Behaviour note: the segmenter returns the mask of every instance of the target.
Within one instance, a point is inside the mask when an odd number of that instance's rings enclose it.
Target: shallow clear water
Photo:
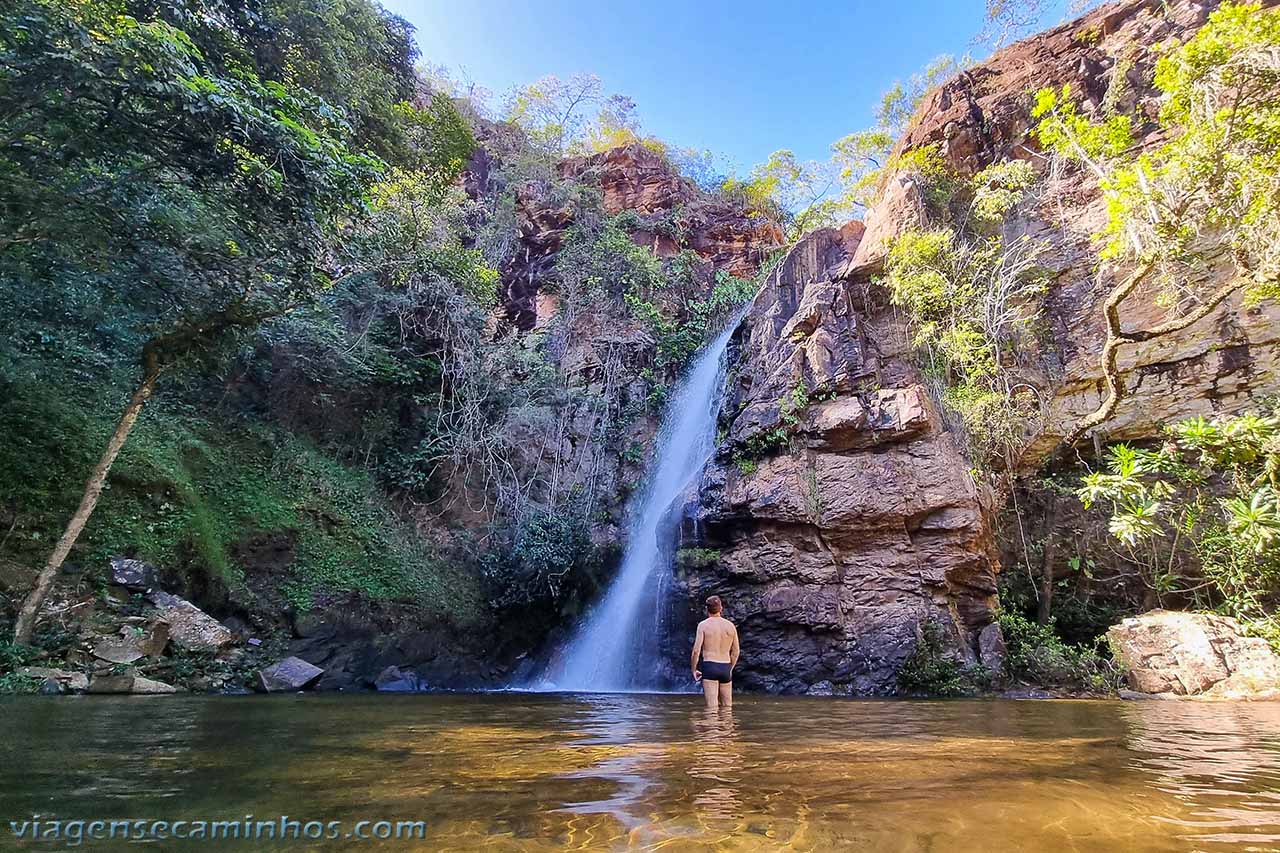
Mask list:
[[[8,822],[38,813],[49,819],[139,818],[175,820],[340,820],[345,833],[359,820],[426,821],[425,839],[404,841],[158,842],[151,849],[360,849],[485,850],[618,849],[1053,851],[1280,850],[1280,703],[1224,704],[981,701],[913,702],[740,697],[730,713],[708,714],[694,695],[487,695],[5,699],[0,705],[6,734],[0,748],[0,849],[65,849],[66,843],[25,845],[14,840]],[[86,841],[81,849],[124,849],[125,842]]]

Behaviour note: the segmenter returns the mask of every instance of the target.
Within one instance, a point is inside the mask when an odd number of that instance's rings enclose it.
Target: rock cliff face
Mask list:
[[[774,691],[892,692],[898,667],[913,648],[924,619],[943,623],[957,655],[971,661],[1000,646],[993,617],[999,560],[995,546],[995,500],[976,486],[961,447],[931,399],[909,355],[909,332],[875,283],[892,238],[924,221],[920,190],[909,177],[896,176],[865,223],[807,236],[769,279],[742,325],[735,379],[724,408],[726,442],[703,482],[699,514],[704,544],[721,552],[714,564],[684,579],[692,593],[720,593],[750,642],[740,665],[742,683]],[[1045,167],[1030,137],[1032,95],[1041,87],[1069,84],[1093,111],[1106,101],[1151,118],[1157,109],[1150,83],[1157,42],[1189,37],[1218,3],[1136,1],[1113,4],[1001,51],[927,95],[899,146],[899,152],[933,143],[962,175],[1014,157]],[[1053,197],[1019,227],[1049,247],[1043,259],[1054,277],[1043,304],[1040,345],[1020,355],[1015,379],[1037,390],[1044,415],[1028,434],[1021,467],[1030,472],[1045,461],[1080,416],[1096,407],[1103,390],[1097,356],[1104,334],[1100,305],[1111,279],[1097,272],[1090,240],[1105,218],[1096,182],[1081,173],[1051,174]],[[1241,410],[1259,396],[1280,392],[1280,308],[1245,308],[1237,300],[1175,337],[1126,348],[1120,360],[1131,395],[1107,426],[1107,439],[1153,437],[1163,423],[1190,415]],[[1153,292],[1126,306],[1126,322],[1136,325],[1164,315]],[[1138,129],[1143,146],[1157,142],[1154,122]],[[1223,272],[1210,267],[1201,273],[1209,280]]]
[[[702,483],[699,517],[705,545],[720,552],[715,565],[685,580],[695,598],[715,592],[724,596],[750,647],[739,667],[739,680],[747,687],[782,692],[824,690],[861,695],[891,693],[899,665],[915,646],[918,623],[935,620],[948,628],[954,645],[974,661],[980,632],[993,621],[996,560],[983,512],[988,502],[968,473],[969,466],[908,359],[909,335],[902,321],[871,288],[856,288],[834,276],[853,254],[863,233],[859,222],[839,230],[817,231],[798,244],[766,282],[740,330],[739,359],[723,412],[728,436]],[[784,434],[786,450],[760,453],[762,442]],[[792,395],[802,387],[812,401],[797,413]]]
[[[1041,87],[1069,85],[1087,111],[1097,112],[1105,102],[1148,121],[1135,127],[1141,147],[1160,142],[1155,121],[1159,97],[1150,84],[1159,44],[1187,39],[1220,3],[1133,1],[1106,5],[1079,19],[1006,48],[987,61],[958,75],[927,96],[898,147],[901,152],[933,143],[962,175],[1006,159],[1028,159],[1043,170],[1044,162],[1031,135],[1031,95]],[[1105,223],[1105,210],[1094,178],[1082,171],[1068,170],[1047,178],[1051,190],[1044,204],[1020,226],[1026,234],[1050,247],[1042,260],[1054,277],[1043,303],[1045,329],[1038,352],[1024,353],[1016,380],[1035,387],[1045,404],[1039,433],[1030,435],[1023,462],[1028,470],[1043,462],[1080,417],[1096,408],[1104,392],[1097,356],[1106,334],[1100,305],[1119,270],[1097,271],[1092,237]],[[1155,434],[1160,424],[1194,415],[1239,411],[1256,398],[1280,391],[1280,307],[1246,307],[1238,297],[1182,333],[1123,348],[1120,363],[1130,395],[1105,427],[1107,440],[1144,438]],[[907,177],[892,180],[883,200],[868,217],[867,236],[843,272],[850,280],[863,280],[880,268],[892,237],[920,221],[918,190]],[[1125,327],[1138,328],[1154,324],[1167,315],[1153,289],[1125,302]],[[1200,270],[1201,283],[1214,283],[1226,273],[1226,264]]]
[[[630,234],[636,244],[650,248],[657,257],[670,257],[685,248],[692,249],[711,268],[743,277],[753,276],[766,257],[782,243],[783,235],[777,222],[748,214],[740,206],[702,192],[692,181],[678,174],[661,155],[637,142],[588,156],[568,158],[556,165],[560,178],[572,178],[598,189],[604,213],[612,216],[628,210],[636,215]],[[555,259],[567,228],[575,221],[572,205],[554,201],[545,184],[530,182],[518,188],[516,209],[519,245],[502,273],[508,318],[520,329],[529,330],[546,318],[547,310],[538,308],[543,285],[553,278]],[[471,176],[487,174],[488,154],[481,154],[472,165]],[[472,188],[478,186],[478,178],[471,178]]]

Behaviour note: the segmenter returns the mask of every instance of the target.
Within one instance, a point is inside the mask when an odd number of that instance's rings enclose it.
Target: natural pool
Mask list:
[[[740,697],[731,712],[707,713],[695,695],[489,695],[310,695],[285,697],[7,698],[0,703],[6,734],[0,747],[0,849],[67,849],[69,842],[20,843],[7,821],[124,818],[189,822],[185,835],[200,821],[341,821],[338,840],[149,841],[150,849],[541,850],[545,849],[1059,851],[1280,850],[1280,703],[1243,704],[969,701],[923,702]],[[358,842],[345,836],[360,821],[425,821],[425,839]],[[137,849],[136,842],[85,839],[81,850]]]

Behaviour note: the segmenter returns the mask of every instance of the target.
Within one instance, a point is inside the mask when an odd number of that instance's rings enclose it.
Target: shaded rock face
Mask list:
[[[997,563],[985,515],[985,501],[968,472],[970,467],[906,357],[909,337],[903,322],[876,291],[834,278],[855,252],[863,230],[855,225],[812,233],[796,246],[765,284],[739,332],[738,358],[722,413],[727,438],[702,483],[697,520],[704,546],[720,551],[717,562],[683,578],[691,599],[719,593],[744,640],[738,679],[747,688],[799,693],[817,689],[871,696],[895,691],[897,669],[914,648],[921,621],[938,621],[962,658],[976,661],[981,630],[992,624]],[[761,437],[787,432],[786,444],[760,455]],[[798,410],[792,393],[801,385],[809,404]]]
[[[1129,686],[1140,693],[1233,698],[1280,695],[1280,659],[1262,638],[1243,636],[1235,619],[1212,614],[1155,610],[1124,621],[1108,630],[1107,637],[1118,662],[1124,667]]]
[[[902,152],[934,143],[956,171],[967,175],[1006,159],[1027,159],[1042,170],[1045,163],[1031,134],[1033,95],[1039,88],[1069,85],[1086,114],[1098,115],[1106,100],[1136,117],[1135,136],[1143,148],[1162,141],[1155,123],[1159,94],[1150,84],[1160,42],[1186,41],[1220,3],[1134,0],[1106,5],[1078,19],[1015,44],[943,84],[925,98],[897,149]],[[1043,402],[1043,414],[1023,453],[1022,466],[1031,470],[1046,459],[1081,417],[1095,409],[1105,394],[1098,356],[1105,334],[1101,302],[1124,269],[1098,271],[1094,238],[1106,221],[1105,206],[1094,178],[1070,167],[1049,182],[1049,195],[1018,229],[1049,247],[1041,260],[1053,277],[1042,303],[1044,332],[1037,348],[1022,354],[1014,379],[1034,388]],[[1179,334],[1121,348],[1120,362],[1129,395],[1105,426],[1106,440],[1142,439],[1157,435],[1162,424],[1187,417],[1237,412],[1249,408],[1257,398],[1280,392],[1280,306],[1248,306],[1238,296]],[[920,189],[909,175],[897,175],[888,184],[882,199],[867,217],[867,236],[841,272],[847,279],[864,280],[881,268],[892,237],[922,222]],[[1125,328],[1149,327],[1168,317],[1153,286],[1126,300],[1122,314]],[[1229,273],[1228,261],[1192,272],[1188,286],[1211,290]]]

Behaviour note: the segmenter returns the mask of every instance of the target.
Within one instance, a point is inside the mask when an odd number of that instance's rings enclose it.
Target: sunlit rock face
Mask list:
[[[827,688],[861,694],[893,691],[897,668],[914,647],[919,623],[927,619],[943,622],[957,656],[980,659],[978,636],[992,621],[999,561],[993,543],[995,500],[974,484],[968,460],[912,363],[908,330],[875,281],[894,237],[926,223],[921,190],[908,174],[889,178],[881,199],[862,224],[811,234],[791,252],[758,297],[741,330],[735,379],[723,416],[721,453],[704,478],[698,521],[702,545],[719,550],[718,559],[684,577],[691,594],[720,593],[744,628],[743,684],[794,693]],[[1031,135],[1033,95],[1038,88],[1068,84],[1089,113],[1106,102],[1149,120],[1136,130],[1142,145],[1156,145],[1157,94],[1150,87],[1158,43],[1189,38],[1219,3],[1134,1],[1111,5],[1007,48],[928,94],[899,145],[899,152],[933,144],[961,175],[1013,157],[1029,160],[1044,172],[1046,162]],[[1052,272],[1035,342],[1019,353],[1012,377],[1042,400],[1042,416],[1029,421],[1020,468],[1031,473],[1050,456],[1079,417],[1095,408],[1103,392],[1097,356],[1105,333],[1100,307],[1114,273],[1097,269],[1095,235],[1106,214],[1095,180],[1078,171],[1051,174],[1044,202],[1013,227],[1046,245],[1041,261]],[[1237,299],[1177,336],[1124,348],[1120,361],[1131,395],[1107,426],[1107,439],[1152,438],[1169,421],[1197,414],[1239,411],[1261,396],[1280,392],[1280,308],[1243,306]],[[1125,304],[1126,326],[1150,324],[1165,314],[1153,291]],[[786,400],[802,382],[810,399],[797,415]],[[1227,270],[1210,266],[1198,273],[1206,284],[1218,280]]]
[[[983,503],[966,461],[907,358],[909,337],[903,322],[872,288],[853,287],[833,277],[853,254],[863,233],[860,223],[814,232],[796,246],[765,284],[741,328],[737,362],[722,415],[725,440],[703,479],[698,520],[704,546],[720,552],[714,564],[684,576],[691,598],[720,593],[745,640],[737,678],[744,686],[782,692],[833,691],[863,695],[893,692],[898,667],[915,646],[918,624],[925,619],[943,624],[958,655],[975,660],[978,634],[993,621],[996,564]],[[760,454],[756,449],[780,428],[789,434],[787,443]],[[811,401],[800,411],[789,401],[801,384]]]
[[[1032,133],[1031,104],[1038,88],[1068,85],[1086,114],[1099,115],[1105,102],[1139,118],[1134,131],[1141,147],[1161,142],[1155,122],[1160,94],[1150,85],[1160,44],[1186,41],[1220,3],[1134,1],[1109,4],[1074,21],[1009,46],[934,90],[925,98],[899,145],[900,152],[934,144],[957,171],[968,176],[991,164],[1010,159],[1026,159],[1043,172],[1046,162]],[[1034,350],[1022,353],[1016,380],[1033,387],[1044,402],[1044,416],[1029,436],[1021,464],[1028,471],[1046,460],[1080,417],[1096,408],[1105,392],[1097,357],[1106,334],[1101,305],[1119,270],[1098,270],[1095,235],[1101,231],[1107,214],[1095,180],[1083,170],[1065,170],[1049,180],[1043,205],[1017,227],[1048,247],[1041,261],[1054,276],[1043,302],[1043,331]],[[1130,395],[1105,427],[1107,440],[1140,439],[1157,435],[1162,424],[1190,416],[1240,411],[1260,397],[1280,392],[1280,307],[1246,306],[1238,296],[1201,321],[1178,334],[1122,348],[1120,363]],[[919,190],[908,176],[899,176],[888,183],[884,197],[867,217],[867,236],[841,274],[852,280],[864,280],[880,269],[892,238],[921,222]],[[1168,315],[1153,286],[1126,301],[1123,316],[1125,328],[1150,327]],[[1199,270],[1185,284],[1205,293],[1229,273],[1229,258]]]
[[[1243,636],[1239,625],[1234,619],[1214,614],[1155,610],[1126,620],[1108,630],[1107,638],[1131,688],[1141,693],[1181,695],[1228,699],[1280,696],[1280,659],[1263,638]]]

